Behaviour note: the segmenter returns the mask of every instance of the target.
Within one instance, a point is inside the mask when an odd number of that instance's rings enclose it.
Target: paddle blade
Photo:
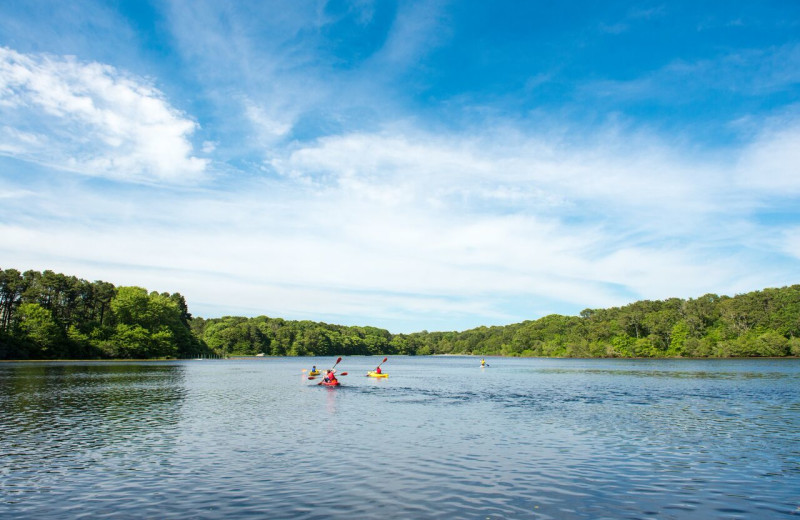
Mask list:
[[[348,374],[348,372],[343,372],[338,375],[343,376],[349,375]]]
[[[309,381],[310,380],[312,380],[316,379],[316,376],[308,376]]]
[[[304,373],[308,370],[306,369],[305,369],[300,370]]]

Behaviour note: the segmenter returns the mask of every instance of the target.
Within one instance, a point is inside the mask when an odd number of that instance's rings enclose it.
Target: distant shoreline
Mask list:
[[[800,356],[730,357],[556,357],[534,356],[514,356],[463,354],[402,355],[398,354],[376,354],[374,355],[349,355],[348,358],[363,358],[385,356],[414,358],[421,357],[464,357],[502,359],[570,360],[615,360],[620,361],[624,360],[639,361],[714,361],[737,360],[800,360]],[[327,358],[336,356],[248,356],[238,355],[225,358],[164,358],[110,359],[10,359],[0,360],[0,364],[7,363],[73,363],[77,362],[94,363],[156,362],[210,361],[240,360],[253,359],[272,359],[285,358],[302,359]]]

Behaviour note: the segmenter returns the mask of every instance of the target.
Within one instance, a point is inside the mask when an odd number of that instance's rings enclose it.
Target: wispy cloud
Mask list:
[[[727,53],[718,58],[694,61],[676,60],[657,70],[631,80],[601,80],[588,83],[579,88],[582,95],[590,97],[609,98],[626,101],[657,100],[680,104],[705,100],[710,93],[719,92],[748,96],[762,96],[786,90],[800,84],[800,44],[794,43],[765,49],[745,49]]]
[[[659,5],[651,7],[638,7],[629,9],[625,15],[620,19],[611,23],[605,22],[599,23],[598,28],[601,33],[606,33],[614,35],[618,35],[627,32],[634,26],[638,24],[663,17],[666,11],[665,5]]]
[[[742,276],[748,264],[759,260],[763,243],[747,247],[747,236],[772,233],[749,220],[762,199],[784,188],[744,195],[736,181],[740,168],[734,158],[732,173],[705,159],[690,159],[652,136],[610,133],[593,143],[560,142],[529,136],[524,139],[492,135],[434,136],[425,132],[386,130],[380,133],[331,136],[299,146],[271,164],[280,178],[244,180],[235,187],[156,194],[146,187],[108,201],[102,192],[59,190],[74,197],[74,208],[59,204],[59,210],[81,218],[69,224],[29,228],[9,224],[2,229],[6,247],[48,260],[50,269],[59,262],[78,263],[87,253],[97,265],[129,271],[128,279],[157,288],[171,285],[195,301],[210,304],[227,292],[236,296],[216,308],[343,321],[347,318],[409,330],[409,321],[430,329],[520,321],[536,308],[605,307],[641,298],[692,297],[699,293],[770,285],[787,274],[780,270]],[[35,202],[25,201],[26,210],[48,214],[52,195]],[[754,143],[753,150],[782,144],[765,136]],[[507,301],[524,299],[531,303],[514,311],[504,308]],[[750,153],[749,148],[738,156],[743,161]]]
[[[394,68],[396,72],[402,73],[405,67],[416,66],[421,57],[432,51],[442,42],[448,39],[448,29],[445,23],[444,2],[440,1],[427,1],[425,2],[411,2],[399,4],[399,10],[388,37],[376,58],[384,68]]]
[[[776,126],[769,126],[761,130],[753,142],[745,147],[736,170],[736,179],[743,189],[751,189],[777,197],[793,197],[800,194],[800,126],[794,121]]]
[[[0,113],[8,124],[2,127],[3,144],[0,153],[80,174],[138,182],[195,182],[205,174],[209,161],[193,156],[189,138],[197,125],[168,104],[164,96],[145,79],[133,77],[107,65],[96,63],[83,63],[74,58],[43,55],[26,55],[7,48],[0,48]]]

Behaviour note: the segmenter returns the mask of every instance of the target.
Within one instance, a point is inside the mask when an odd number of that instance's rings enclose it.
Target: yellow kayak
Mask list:
[[[373,371],[371,371],[367,373],[367,377],[384,378],[388,377],[388,374],[386,373],[377,373]]]
[[[321,372],[317,370],[318,371],[311,371],[307,374],[310,376],[315,376],[320,375]]]

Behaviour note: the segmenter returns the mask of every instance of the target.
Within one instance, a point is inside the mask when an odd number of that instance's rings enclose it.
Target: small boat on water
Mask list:
[[[367,373],[367,377],[382,378],[384,378],[388,377],[388,374],[382,372],[380,368],[380,366],[388,360],[388,357],[384,357],[380,364],[376,367],[376,369]]]

